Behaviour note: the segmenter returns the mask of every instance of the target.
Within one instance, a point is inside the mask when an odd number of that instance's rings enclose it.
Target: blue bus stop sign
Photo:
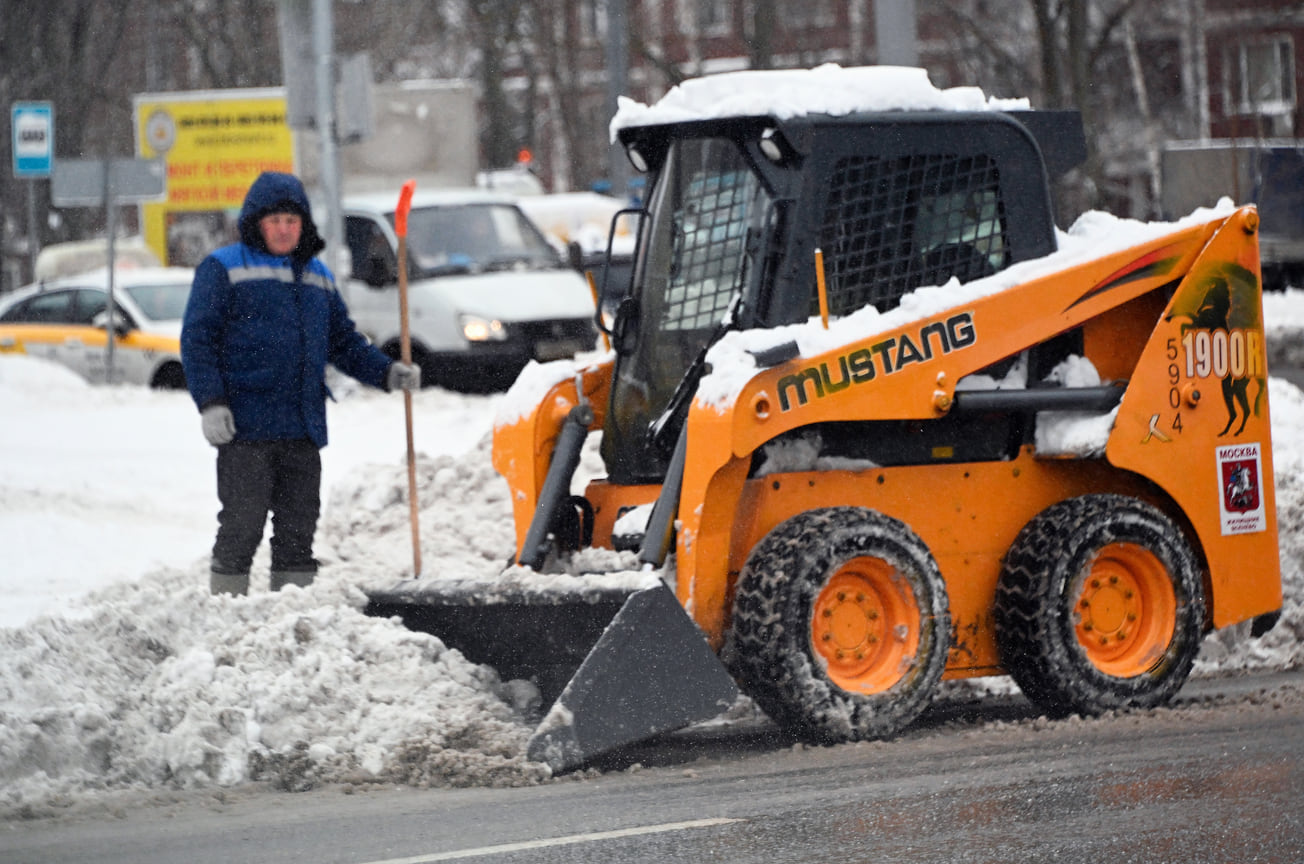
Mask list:
[[[45,178],[51,175],[54,147],[53,107],[50,102],[17,102],[12,105],[12,147],[14,176],[18,178]]]

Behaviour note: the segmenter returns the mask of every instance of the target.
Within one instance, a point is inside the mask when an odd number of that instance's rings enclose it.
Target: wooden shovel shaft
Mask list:
[[[408,181],[401,194],[396,225],[398,229],[398,256],[400,333],[400,356],[403,363],[411,365],[412,361],[409,322],[408,297],[406,223],[414,182]],[[405,422],[406,430],[406,452],[410,517],[413,552],[413,578],[421,577],[422,569],[418,513],[418,499],[413,424],[412,390],[404,389]]]

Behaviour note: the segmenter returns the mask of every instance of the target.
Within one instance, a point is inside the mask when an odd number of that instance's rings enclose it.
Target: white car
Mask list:
[[[600,295],[604,316],[611,320],[619,301],[629,292],[635,247],[636,219],[631,215],[632,203],[611,196],[590,192],[570,192],[519,196],[518,203],[527,215],[558,245],[566,249],[569,263],[580,272],[591,272]]]
[[[116,269],[112,291],[116,313],[111,320],[108,310],[109,270],[103,269],[43,282],[0,297],[0,353],[20,353],[60,363],[93,383],[128,383],[160,388],[184,388],[179,342],[182,320],[195,272],[188,268],[141,267]],[[112,365],[110,370],[110,337],[112,341]]]
[[[417,190],[410,209],[407,238],[410,334],[414,361],[422,367],[423,381],[469,392],[506,388],[529,360],[545,361],[570,357],[596,347],[595,302],[586,280],[570,266],[510,196],[476,190]],[[351,196],[342,202],[352,275],[345,288],[346,302],[359,329],[391,356],[397,356],[400,336],[397,241],[393,223],[398,194]]]

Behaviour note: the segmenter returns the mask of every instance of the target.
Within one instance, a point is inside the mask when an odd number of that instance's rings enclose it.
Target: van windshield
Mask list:
[[[508,204],[463,204],[413,209],[408,216],[408,249],[413,265],[425,275],[443,272],[477,272],[510,269],[539,269],[565,266],[559,252],[550,245],[540,230],[515,206]]]

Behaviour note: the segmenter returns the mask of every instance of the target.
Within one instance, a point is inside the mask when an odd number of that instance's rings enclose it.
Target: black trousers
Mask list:
[[[309,439],[228,443],[217,449],[217,488],[221,509],[218,515],[219,526],[212,555],[212,568],[215,572],[236,575],[248,573],[257,548],[262,538],[268,514],[272,515],[271,566],[272,571],[315,572],[318,564],[312,556],[312,545],[320,510],[321,463],[319,450]]]

